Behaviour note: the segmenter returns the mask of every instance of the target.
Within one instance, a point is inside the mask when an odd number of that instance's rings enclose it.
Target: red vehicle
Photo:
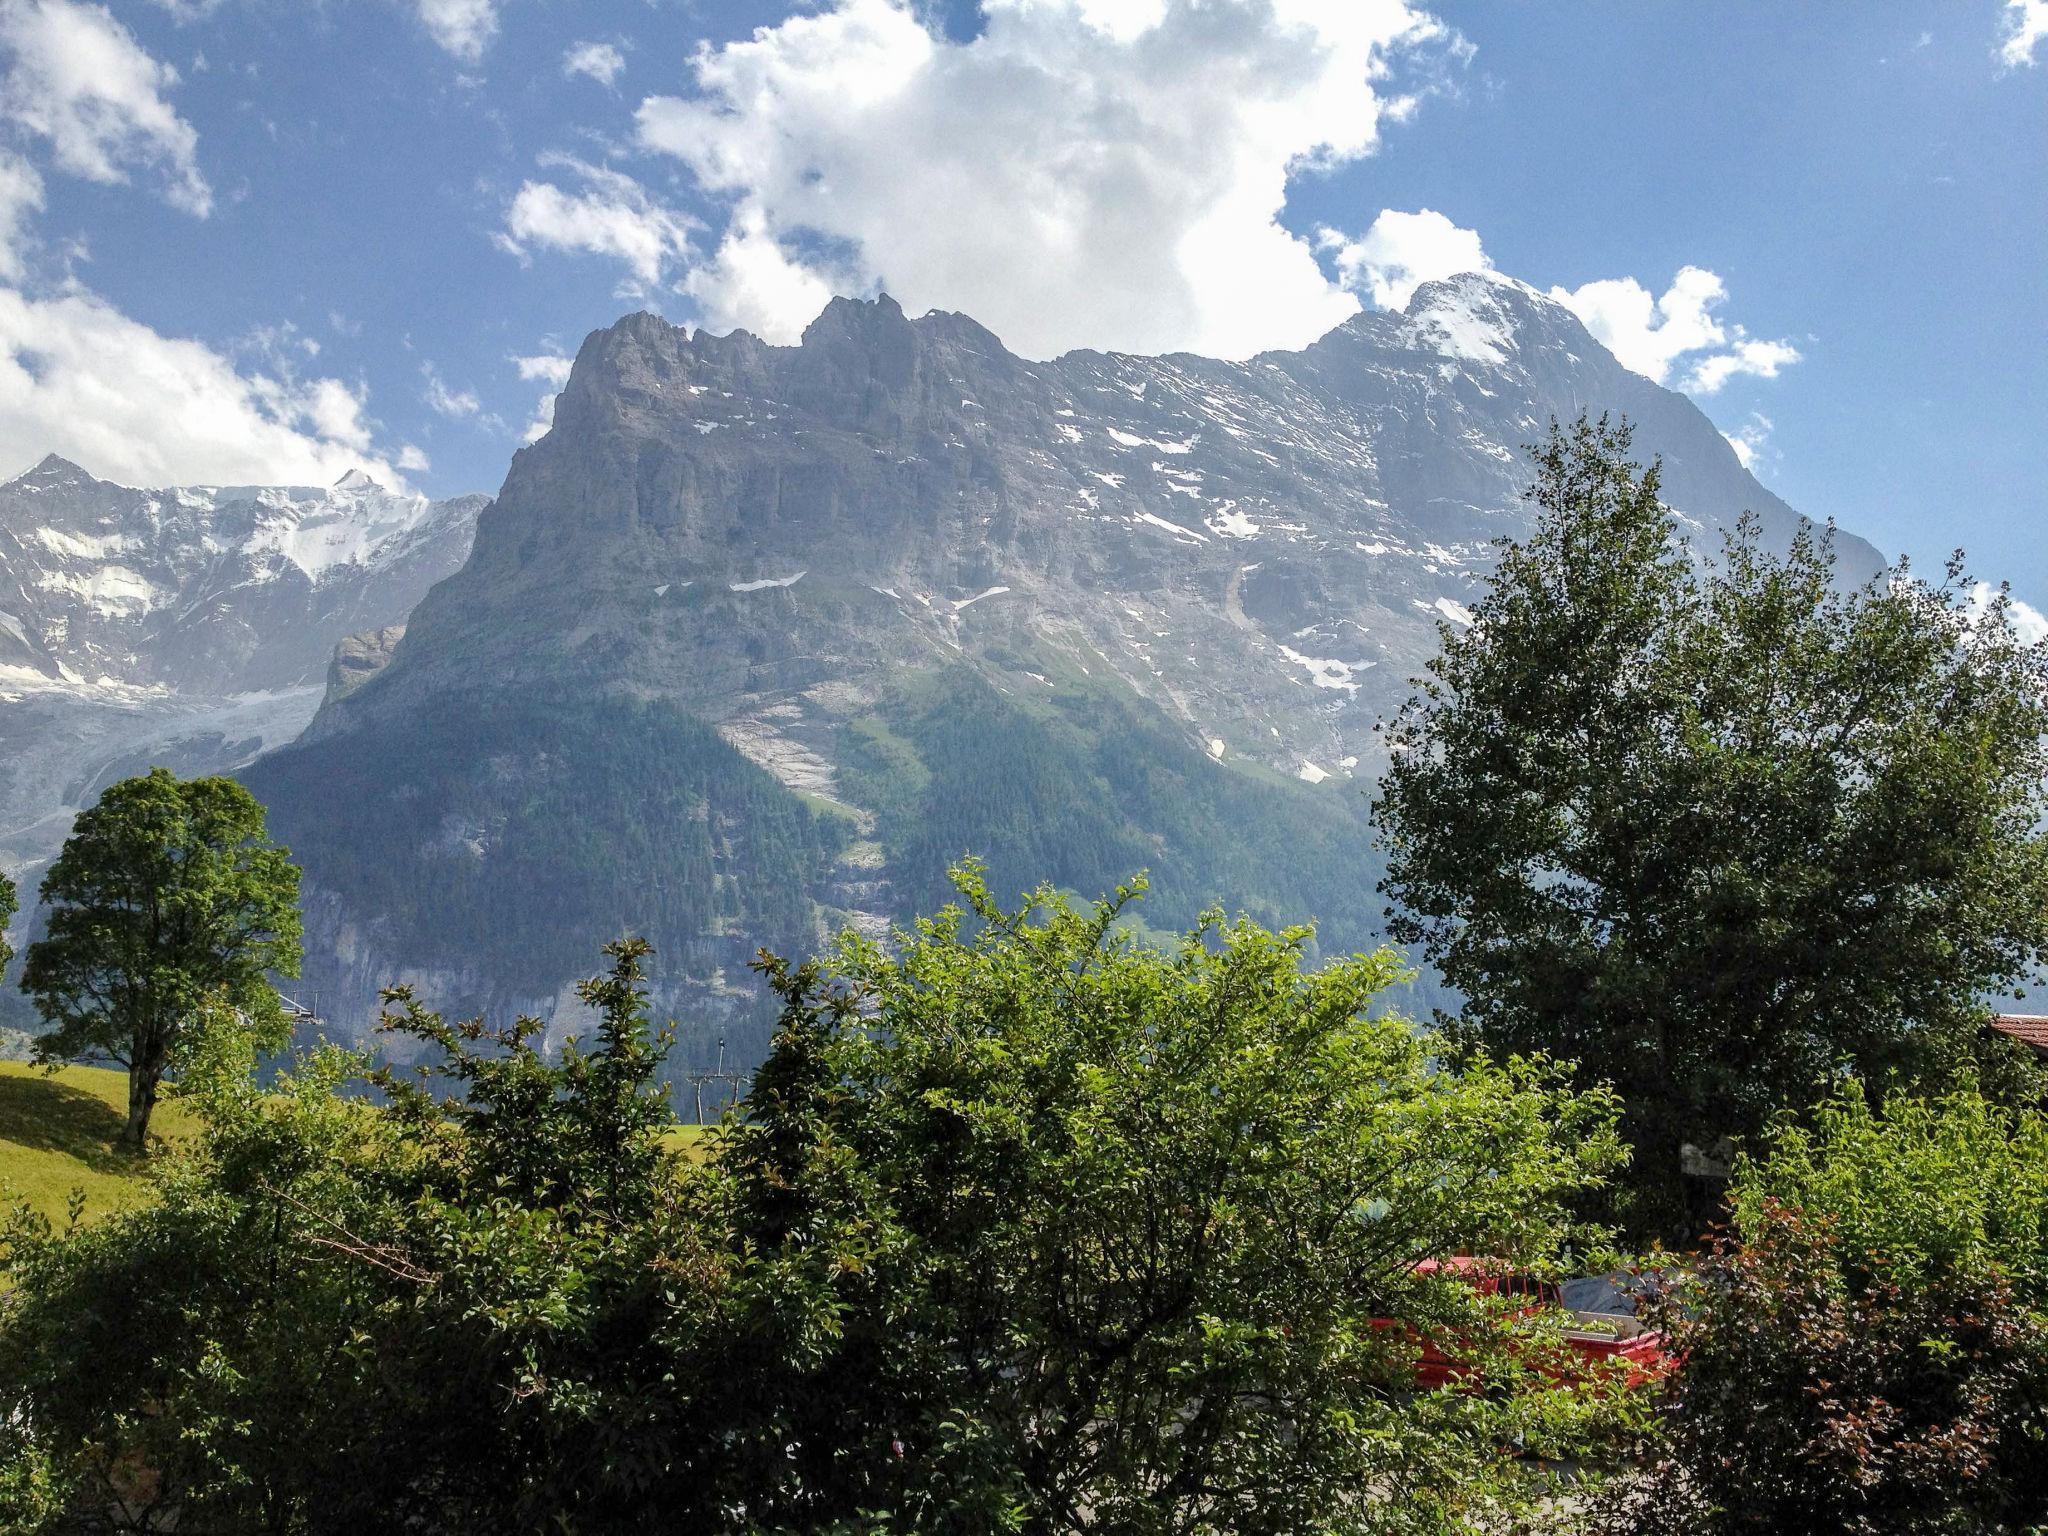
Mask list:
[[[1498,1262],[1471,1256],[1457,1256],[1444,1260],[1426,1260],[1416,1266],[1417,1274],[1443,1274],[1465,1281],[1483,1295],[1511,1298],[1519,1315],[1534,1316],[1551,1311],[1564,1313],[1560,1337],[1576,1357],[1591,1362],[1620,1362],[1630,1387],[1658,1378],[1672,1367],[1663,1333],[1644,1327],[1635,1314],[1638,1295],[1630,1280],[1617,1277],[1590,1277],[1558,1284],[1519,1274]],[[1417,1386],[1427,1391],[1457,1382],[1472,1374],[1473,1364],[1424,1335],[1419,1338]],[[1375,1319],[1375,1327],[1404,1326],[1391,1319]]]

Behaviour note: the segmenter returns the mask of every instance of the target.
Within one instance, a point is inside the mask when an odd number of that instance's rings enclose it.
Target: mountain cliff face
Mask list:
[[[429,586],[461,568],[485,497],[436,502],[383,489],[358,472],[331,487],[194,487],[142,489],[115,486],[53,455],[0,488],[0,868],[31,882],[68,832],[72,817],[111,781],[161,762],[187,775],[231,770],[297,735],[317,708],[331,654],[344,636],[401,622]]]
[[[1485,583],[1494,539],[1527,527],[1525,444],[1582,408],[1628,415],[1643,453],[1663,456],[1667,498],[1704,530],[1753,509],[1777,543],[1799,525],[1690,402],[1624,370],[1566,309],[1516,283],[1478,275],[1422,286],[1404,314],[1364,314],[1305,350],[1236,362],[1081,353],[1028,363],[967,317],[836,299],[792,348],[683,330],[641,313],[587,339],[547,436],[520,452],[462,570],[427,596],[370,680],[332,695],[302,742],[252,771],[326,904],[314,947],[332,995],[359,1004],[387,970],[434,982],[452,1006],[548,1006],[617,931],[648,931],[669,959],[672,998],[747,1012],[738,967],[758,939],[799,945],[837,922],[872,927],[941,898],[945,862],[969,850],[990,856],[999,888],[1043,877],[1091,893],[1142,865],[1155,871],[1152,921],[1180,922],[1209,899],[1289,920],[1319,915],[1327,945],[1367,943],[1379,919],[1363,800],[1378,761],[1376,725]],[[393,793],[394,818],[375,833],[336,823],[370,762]],[[651,809],[605,787],[619,761],[665,762],[672,802]],[[575,846],[557,846],[531,816],[537,802],[586,817]],[[487,914],[458,947],[446,917],[473,897]],[[1841,539],[1843,566],[1859,575],[1882,563],[1867,544]],[[780,833],[755,836],[771,805]]]

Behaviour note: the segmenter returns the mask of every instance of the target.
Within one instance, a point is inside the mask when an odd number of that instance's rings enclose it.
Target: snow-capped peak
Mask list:
[[[359,467],[348,471],[334,482],[333,489],[338,491],[367,492],[383,491],[383,487]]]
[[[1412,344],[1451,357],[1495,367],[1503,366],[1517,347],[1514,319],[1484,274],[1474,273],[1443,281],[1427,283],[1418,288],[1406,312],[1406,332]]]
[[[64,484],[93,484],[93,477],[77,465],[53,453],[47,455],[32,468],[6,483],[11,487],[32,488]]]

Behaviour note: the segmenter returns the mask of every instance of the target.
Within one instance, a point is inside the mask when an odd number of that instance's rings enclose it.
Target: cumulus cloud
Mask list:
[[[420,20],[434,41],[449,54],[466,63],[477,63],[498,31],[498,18],[495,0],[417,0],[417,12]]]
[[[399,469],[413,473],[424,473],[431,468],[430,460],[423,450],[413,444],[408,443],[403,445],[395,460],[396,465]]]
[[[1728,351],[1701,358],[1692,368],[1688,388],[1701,393],[1714,393],[1730,378],[1743,374],[1774,379],[1785,366],[1801,361],[1802,355],[1791,343],[1738,336]]]
[[[1751,338],[1741,326],[1725,326],[1712,312],[1726,300],[1726,286],[1718,275],[1701,267],[1685,266],[1661,296],[1655,296],[1633,277],[1592,281],[1574,290],[1552,288],[1551,296],[1574,310],[1590,330],[1624,365],[1660,383],[1674,381],[1689,391],[1711,395],[1737,374],[1774,378],[1784,367],[1801,360],[1801,353],[1789,342]]]
[[[1418,285],[1468,272],[1493,270],[1477,231],[1460,227],[1435,210],[1424,209],[1412,213],[1383,209],[1364,236],[1354,241],[1327,227],[1318,234],[1318,246],[1329,253],[1343,286],[1366,297],[1378,309],[1403,310]]]
[[[52,450],[107,478],[138,485],[185,483],[328,483],[358,466],[389,484],[404,484],[403,475],[376,452],[362,389],[333,378],[300,379],[285,371],[248,371],[200,341],[165,336],[123,314],[91,291],[73,288],[42,299],[0,287],[0,463],[30,464]]]
[[[574,44],[565,52],[562,65],[565,76],[584,75],[606,86],[611,86],[625,65],[624,55],[618,47],[608,43],[584,41]]]
[[[0,148],[0,280],[17,281],[23,275],[25,264],[22,248],[26,240],[30,221],[43,204],[43,183],[34,168],[18,156]]]
[[[508,251],[524,257],[531,246],[592,253],[623,261],[643,288],[659,284],[664,271],[689,253],[690,220],[656,202],[638,182],[623,173],[558,155],[544,158],[542,166],[566,171],[581,184],[572,192],[551,181],[525,181],[511,202],[498,241]]]
[[[151,57],[106,7],[69,0],[0,0],[0,53],[8,57],[8,71],[0,86],[0,111],[23,129],[49,142],[59,168],[100,183],[125,182],[133,171],[148,171],[160,178],[164,196],[175,206],[202,218],[212,210],[212,191],[197,165],[197,134],[164,96],[179,78],[175,70]]]
[[[423,375],[426,382],[421,399],[437,414],[456,419],[477,416],[481,409],[481,402],[476,392],[454,389],[445,382],[432,364],[423,364]]]
[[[1024,354],[1044,357],[1082,344],[1153,352],[1187,347],[1229,357],[1309,341],[1357,311],[1357,301],[1322,270],[1312,246],[1279,224],[1291,179],[1358,160],[1376,150],[1382,119],[1405,109],[1391,82],[1395,66],[1452,43],[1444,28],[1403,0],[984,0],[981,33],[957,42],[926,25],[911,0],[834,0],[735,42],[701,46],[692,63],[692,94],[649,97],[637,112],[640,144],[675,157],[731,217],[683,283],[711,326],[739,325],[788,341],[814,316],[825,292],[887,289],[913,309],[941,307],[972,312]]]
[[[2010,595],[2009,589],[1994,588],[1989,582],[1979,581],[1972,586],[1969,597],[1969,609],[1972,616],[1980,620],[1988,614],[1996,598],[2003,594],[2007,603],[2006,618],[2013,632],[2022,643],[2032,645],[2048,639],[2048,616],[2033,606]]]
[[[523,381],[543,383],[547,387],[537,400],[534,414],[522,432],[523,441],[530,443],[545,435],[552,427],[556,393],[567,384],[573,368],[573,359],[551,352],[527,356],[514,356],[509,359]]]
[[[1747,420],[1734,431],[1723,434],[1734,450],[1739,461],[1746,470],[1756,471],[1764,455],[1769,438],[1774,426],[1771,420],[1760,412],[1752,412]]]
[[[573,359],[555,354],[541,354],[529,356],[515,356],[510,359],[522,380],[530,382],[543,382],[556,389],[566,386],[573,368]]]
[[[2048,39],[2048,0],[2006,0],[2003,37],[1997,54],[2005,67],[2016,68],[2036,64],[2036,52],[2044,39]]]

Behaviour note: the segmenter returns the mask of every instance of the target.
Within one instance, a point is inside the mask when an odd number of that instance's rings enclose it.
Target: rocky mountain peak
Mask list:
[[[328,487],[240,486],[125,487],[100,480],[54,453],[27,474],[0,486],[0,603],[9,637],[0,665],[12,665],[62,686],[131,688],[203,694],[314,684],[325,672],[329,650],[342,635],[401,619],[428,585],[455,570],[468,553],[481,498],[440,503],[387,490],[358,468]]]
[[[37,487],[101,484],[78,465],[51,452],[29,470],[6,484],[11,487]]]

